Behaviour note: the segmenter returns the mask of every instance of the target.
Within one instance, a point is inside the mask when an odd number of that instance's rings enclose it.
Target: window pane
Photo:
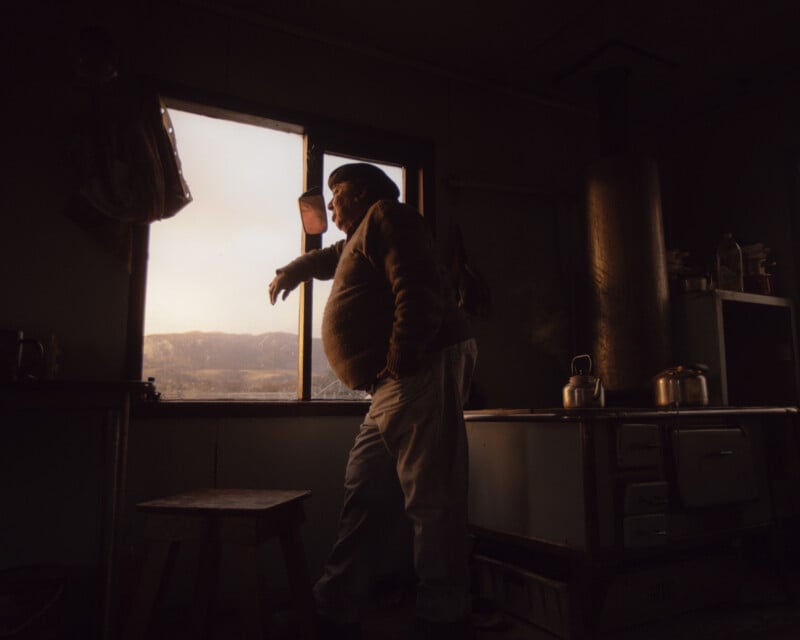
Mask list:
[[[334,399],[362,399],[367,395],[361,391],[353,391],[341,384],[331,370],[323,351],[316,348],[312,354],[312,397]],[[331,289],[332,281],[314,281],[312,334],[316,345],[321,335],[321,325],[324,307]],[[404,202],[405,196],[403,188],[404,180],[403,168],[398,166],[372,162],[381,169],[397,184],[400,191],[400,199]],[[323,158],[323,174],[326,180],[330,173],[341,165],[356,161],[352,158],[326,154]],[[330,246],[346,236],[332,222],[323,237],[323,246]],[[326,204],[332,199],[332,193],[325,183],[324,194]]]
[[[295,293],[271,307],[266,288],[276,269],[296,257],[300,250],[301,226],[296,197],[303,191],[303,139],[301,135],[170,109],[184,174],[194,200],[172,218],[151,225],[148,267],[143,375],[154,378],[163,399],[261,399],[296,399],[299,296]]]

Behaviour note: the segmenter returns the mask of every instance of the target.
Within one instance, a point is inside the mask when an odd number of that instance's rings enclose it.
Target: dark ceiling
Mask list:
[[[210,6],[275,27],[386,59],[503,91],[528,99],[547,101],[593,111],[598,107],[595,100],[597,72],[624,68],[627,78],[627,102],[634,118],[656,120],[665,114],[701,112],[719,103],[778,84],[791,87],[797,81],[800,64],[800,1],[716,0],[569,0],[466,0],[459,2],[428,0],[381,1],[377,0],[289,0],[265,2],[254,0],[184,0],[188,4]]]

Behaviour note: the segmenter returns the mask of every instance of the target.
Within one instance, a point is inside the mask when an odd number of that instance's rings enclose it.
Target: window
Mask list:
[[[325,367],[315,367],[313,363],[316,354],[312,353],[312,397],[318,398],[353,399],[361,399],[365,398],[365,393],[360,391],[353,391],[344,386],[331,371],[323,354],[320,352],[320,357],[325,363]],[[321,325],[324,306],[331,289],[332,281],[315,281],[313,285],[313,325],[312,334],[315,339],[321,337]],[[333,170],[342,165],[354,161],[354,158],[325,154],[323,158],[323,175],[327,178]],[[386,172],[389,177],[397,184],[400,191],[400,199],[404,200],[403,179],[403,168],[382,163],[374,163]],[[328,230],[323,237],[323,246],[329,246],[346,236],[330,223]],[[332,194],[326,183],[323,190],[326,203],[330,202]]]
[[[332,224],[323,236],[304,236],[296,199],[309,185],[318,184],[337,166],[366,156],[301,127],[226,111],[202,109],[188,103],[168,103],[184,173],[194,200],[175,216],[150,225],[142,347],[142,377],[153,377],[163,400],[213,400],[284,401],[299,399],[364,399],[363,392],[353,392],[340,384],[328,366],[321,345],[321,317],[331,282],[318,281],[302,286],[272,306],[268,301],[267,286],[277,269],[307,249],[332,244],[344,236]],[[399,185],[402,200],[408,176],[401,155],[389,152],[379,156],[390,159],[376,163]],[[326,203],[331,193],[323,184]]]

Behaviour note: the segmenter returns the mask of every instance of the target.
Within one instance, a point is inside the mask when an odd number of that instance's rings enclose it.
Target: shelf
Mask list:
[[[674,297],[672,301],[673,346],[674,356],[678,362],[688,363],[697,362],[709,366],[707,377],[710,405],[732,405],[744,406],[781,404],[794,405],[798,399],[798,375],[794,304],[790,298],[720,290],[688,292]]]
[[[754,304],[784,307],[792,307],[794,302],[789,298],[751,293],[733,291],[718,289],[707,291],[693,291],[683,293],[678,296],[678,301],[681,298],[715,299]]]

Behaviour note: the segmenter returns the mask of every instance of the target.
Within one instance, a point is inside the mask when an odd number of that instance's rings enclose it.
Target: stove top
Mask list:
[[[637,407],[614,407],[575,409],[553,408],[501,408],[465,411],[465,419],[469,421],[499,420],[556,420],[569,421],[650,418],[656,417],[699,416],[721,416],[779,414],[798,413],[798,406],[755,406],[743,407],[721,406],[698,406],[693,407],[665,407],[661,408]]]

